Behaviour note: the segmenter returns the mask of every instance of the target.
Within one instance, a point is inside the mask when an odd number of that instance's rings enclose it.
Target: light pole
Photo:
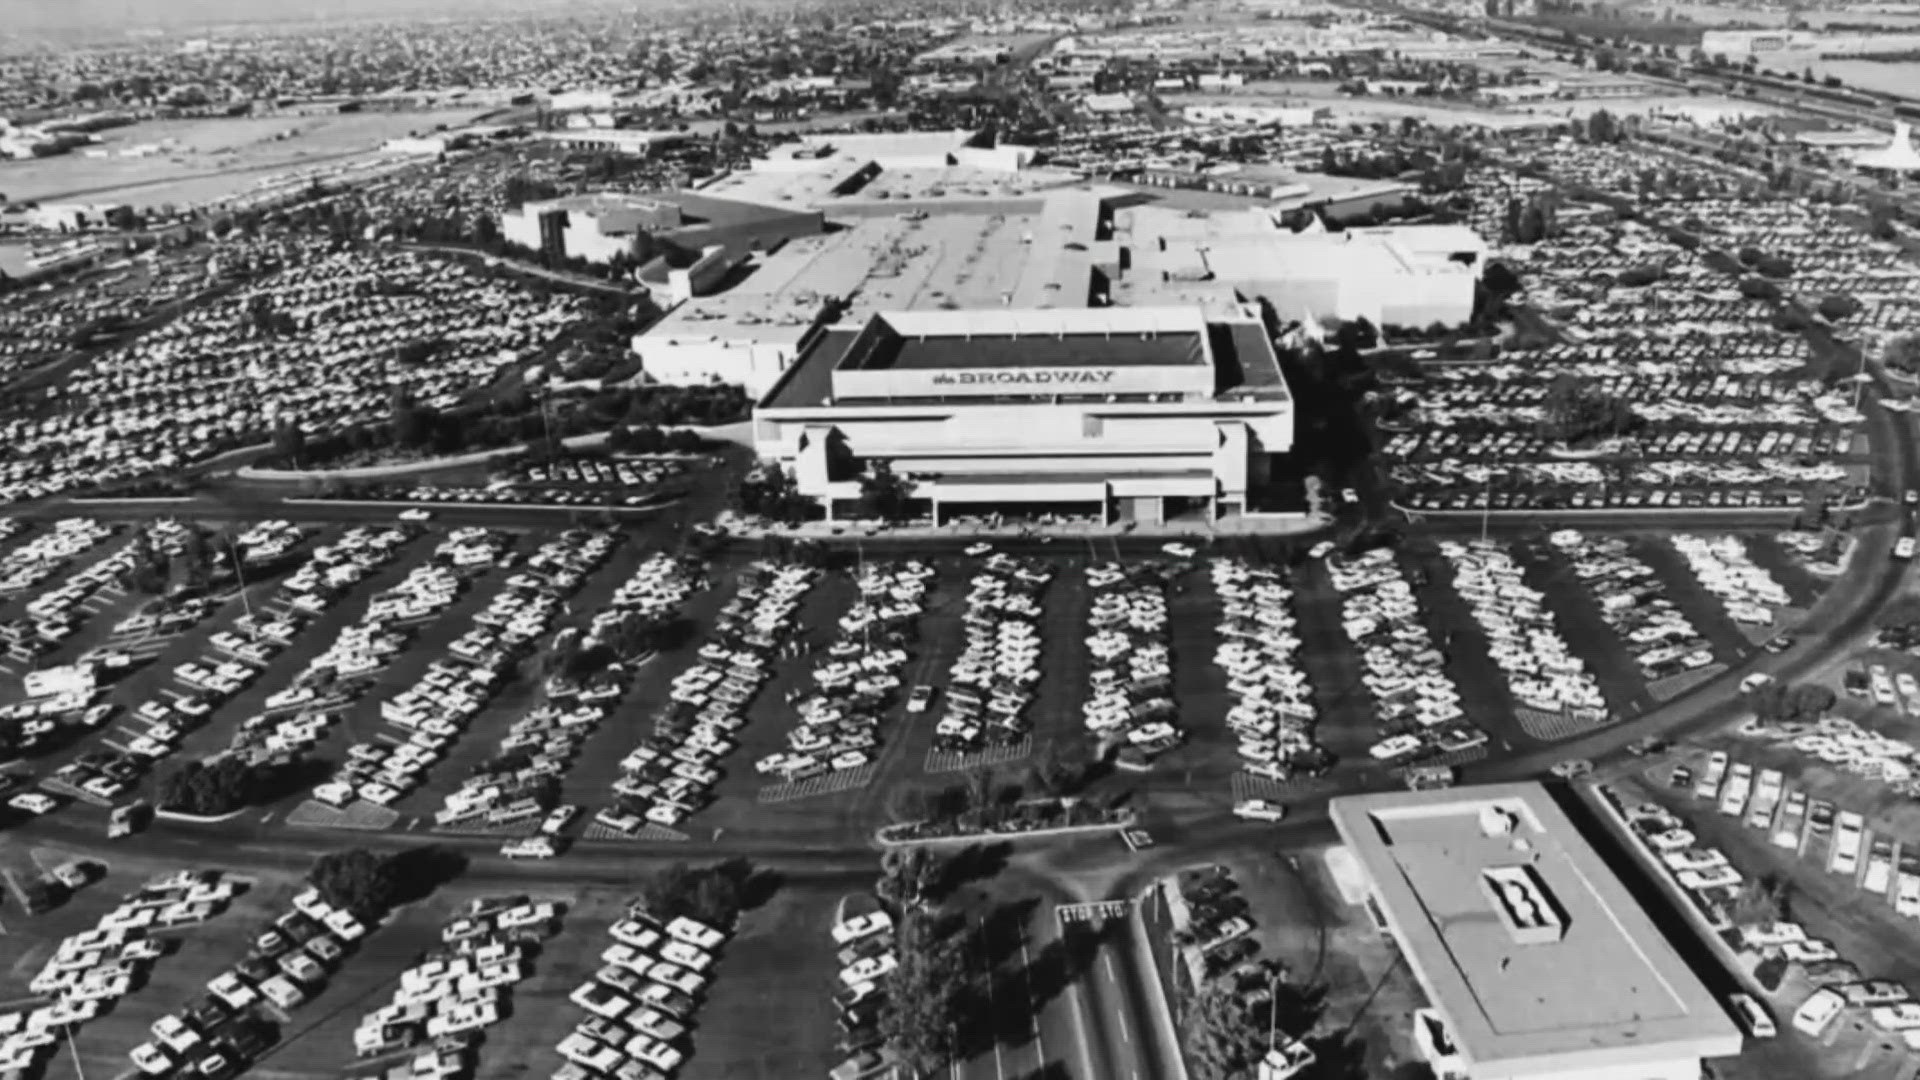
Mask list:
[[[1282,970],[1276,969],[1270,974],[1269,987],[1270,1002],[1269,1051],[1270,1056],[1277,1048],[1277,986],[1283,975]]]
[[[241,563],[233,539],[229,536],[226,541],[226,547],[235,571],[240,595],[243,605],[243,609],[251,622],[253,618],[253,614],[247,592],[247,586]]]

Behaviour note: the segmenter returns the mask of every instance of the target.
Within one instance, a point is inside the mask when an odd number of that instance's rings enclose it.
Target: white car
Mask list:
[[[980,557],[991,553],[994,549],[991,544],[984,542],[977,542],[963,549],[965,555],[972,557]]]
[[[36,792],[26,792],[15,796],[9,800],[7,805],[14,809],[36,815],[42,815],[57,809],[59,804],[55,799],[45,794]]]
[[[555,836],[562,832],[581,812],[580,807],[572,805],[560,805],[550,811],[540,826],[540,832],[547,836]]]
[[[934,695],[934,688],[927,685],[918,685],[912,690],[906,702],[906,711],[910,713],[921,713],[927,709]]]
[[[832,936],[836,945],[845,945],[868,936],[890,930],[892,926],[892,918],[885,911],[875,911],[864,915],[856,916],[836,924],[832,930]]]
[[[1170,542],[1162,547],[1163,552],[1174,557],[1185,559],[1195,557],[1196,549],[1189,545],[1178,542]]]
[[[398,516],[399,520],[407,522],[426,522],[432,520],[433,516],[432,512],[422,508],[413,508],[401,512]]]
[[[1235,815],[1245,819],[1278,822],[1285,817],[1285,806],[1263,799],[1246,799],[1236,803],[1233,810]]]
[[[546,859],[556,857],[559,853],[558,846],[550,836],[544,835],[510,841],[502,846],[500,850],[502,855],[510,859]]]

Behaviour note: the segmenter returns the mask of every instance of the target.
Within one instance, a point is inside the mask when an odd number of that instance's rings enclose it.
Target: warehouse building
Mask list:
[[[1054,512],[1096,519],[1153,522],[1181,516],[1232,517],[1248,511],[1250,493],[1265,482],[1273,456],[1291,450],[1294,428],[1292,402],[1265,327],[1252,307],[1221,313],[1190,306],[1162,308],[1022,308],[877,312],[858,324],[831,326],[806,338],[794,361],[755,410],[754,437],[759,456],[790,468],[802,493],[818,499],[830,517],[846,517],[860,498],[860,478],[872,462],[883,462],[915,484],[914,496],[937,524],[957,513]]]
[[[1415,1039],[1440,1073],[1474,1080],[1699,1080],[1704,1059],[1739,1054],[1743,1037],[1715,997],[1681,959],[1617,877],[1538,782],[1338,797],[1329,806],[1334,825],[1367,879],[1367,902],[1387,925],[1432,1005],[1416,1018]]]

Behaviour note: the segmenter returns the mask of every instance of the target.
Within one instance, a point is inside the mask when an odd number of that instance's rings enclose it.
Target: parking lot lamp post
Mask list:
[[[244,611],[251,623],[253,615],[247,591],[247,586],[241,562],[232,538],[228,536],[226,544],[227,550],[234,568]]]
[[[1276,969],[1270,975],[1269,984],[1270,1008],[1269,1037],[1269,1053],[1271,1056],[1277,1045],[1277,1006],[1278,1000],[1277,989],[1279,982],[1283,975],[1282,970]]]

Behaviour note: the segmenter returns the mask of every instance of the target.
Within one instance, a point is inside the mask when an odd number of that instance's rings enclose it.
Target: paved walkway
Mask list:
[[[829,539],[862,536],[889,539],[1031,538],[1090,539],[1125,536],[1163,536],[1168,538],[1238,536],[1292,536],[1309,534],[1332,526],[1332,519],[1304,514],[1284,514],[1243,516],[1216,521],[1182,520],[1159,523],[1123,522],[1106,526],[1088,521],[1041,525],[1026,523],[989,524],[972,521],[936,526],[921,524],[883,526],[842,522],[811,521],[792,527],[781,527],[746,518],[730,510],[722,512],[715,522],[737,536],[752,538],[779,536],[800,539]]]

